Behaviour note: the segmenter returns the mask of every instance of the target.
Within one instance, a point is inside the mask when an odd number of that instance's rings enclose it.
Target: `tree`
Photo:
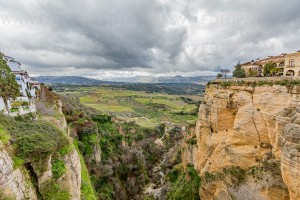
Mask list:
[[[220,73],[218,73],[217,76],[217,78],[221,78],[223,75]]]
[[[258,74],[256,70],[254,70],[250,69],[248,73],[248,76],[251,77],[256,77]]]
[[[280,70],[280,69],[276,67],[277,68],[273,68],[270,70],[270,74],[273,75],[278,75],[278,74]]]
[[[233,72],[233,77],[240,78],[245,78],[246,77],[246,73],[244,69],[242,67],[239,62],[238,62],[236,66],[235,65],[235,70]]]
[[[268,76],[275,75],[273,74],[278,71],[276,69],[277,67],[276,63],[272,62],[267,63],[264,67],[264,71],[263,69],[264,73],[264,76]]]
[[[6,62],[3,58],[3,54],[1,52],[0,55],[0,79],[0,96],[2,97],[7,111],[10,112],[7,101],[11,98],[15,100],[17,96],[19,96],[20,91],[19,89],[19,85],[17,84],[15,75],[11,72],[11,70],[8,66]]]
[[[230,70],[226,69],[221,69],[220,71],[222,74],[225,79],[230,72]]]

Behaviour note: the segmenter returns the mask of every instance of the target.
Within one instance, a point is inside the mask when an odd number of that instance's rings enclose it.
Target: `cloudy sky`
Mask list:
[[[78,75],[99,78],[114,76],[152,75],[197,74],[209,74],[221,68],[231,68],[238,60],[242,62],[270,55],[275,55],[285,52],[292,52],[300,49],[300,14],[299,10],[300,1],[296,0],[285,1],[281,0],[150,0],[76,0],[28,0],[24,1],[0,0],[0,47],[1,51],[23,63],[26,70],[35,75]]]

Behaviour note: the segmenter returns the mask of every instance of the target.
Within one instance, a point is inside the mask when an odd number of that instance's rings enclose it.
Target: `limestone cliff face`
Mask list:
[[[37,196],[33,187],[29,180],[28,174],[21,171],[21,169],[14,169],[13,164],[13,162],[11,158],[5,149],[3,148],[4,147],[0,148],[0,199],[11,198],[18,200],[29,199],[36,200]],[[2,144],[0,141],[0,146],[2,146]]]
[[[197,151],[194,156],[194,164],[201,176],[210,173],[216,173],[228,168],[237,167],[246,170],[274,162],[280,161],[281,174],[284,182],[280,186],[275,184],[283,180],[274,180],[274,184],[270,183],[258,189],[262,199],[289,199],[284,191],[286,186],[288,188],[290,199],[300,199],[300,183],[299,179],[300,175],[300,87],[289,87],[276,85],[270,86],[229,86],[225,88],[217,84],[212,84],[207,86],[205,98],[205,103],[200,106],[199,113],[199,119],[196,126],[197,146]],[[204,182],[200,192],[203,199],[211,199],[216,198],[231,199],[228,184],[221,183],[206,184]]]
[[[28,199],[36,200],[40,192],[49,182],[53,181],[53,174],[51,168],[52,167],[51,163],[52,157],[50,156],[47,158],[36,163],[30,163],[31,171],[24,166],[28,165],[26,163],[22,167],[14,168],[12,157],[6,152],[6,148],[0,148],[0,199],[11,198],[19,200]],[[67,191],[69,193],[72,200],[80,200],[81,174],[81,167],[79,155],[74,148],[71,152],[64,156],[64,160],[66,168],[66,173],[56,181],[59,186],[61,190]],[[30,172],[36,174],[36,181],[38,185],[34,186],[32,182],[32,173],[30,176]],[[41,167],[44,169],[40,172]]]
[[[75,200],[80,199],[81,176],[81,168],[80,159],[78,154],[76,150],[74,148],[71,153],[65,156],[64,160],[66,164],[66,168],[67,170],[65,174],[58,180],[59,184],[60,185],[66,189],[71,195],[71,199]]]
[[[59,188],[59,192],[63,191],[69,195],[70,199],[75,200],[81,199],[81,167],[80,158],[76,149],[72,144],[68,144],[69,151],[60,158],[64,163],[65,171],[58,179],[53,177],[52,164],[55,159],[53,155],[43,155],[34,160],[32,159],[23,160],[23,163],[18,166],[15,166],[13,158],[17,157],[15,150],[13,146],[14,140],[10,140],[7,144],[3,145],[0,140],[0,199],[14,199],[18,200],[29,199],[35,200],[45,196],[49,191],[54,190],[50,187],[52,183]],[[38,116],[41,119],[49,122],[58,128],[67,138],[68,127],[64,116],[61,110],[62,108],[62,103],[55,95],[44,88],[45,94],[44,95],[44,100],[39,103],[41,104],[38,108],[43,109],[45,113],[51,113]],[[51,111],[47,112],[47,107],[42,106],[46,101],[45,99],[52,99],[52,101],[48,100],[49,108]],[[56,113],[55,117],[50,115],[52,112]],[[72,141],[70,137],[66,139]],[[49,98],[52,94],[53,98]]]

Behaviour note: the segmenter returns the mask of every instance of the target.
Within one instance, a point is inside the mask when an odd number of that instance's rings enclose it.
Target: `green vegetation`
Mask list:
[[[267,80],[265,81],[249,81],[247,82],[245,81],[229,82],[213,83],[214,84],[220,85],[223,88],[228,88],[234,86],[248,86],[252,87],[261,86],[271,86],[275,85],[286,86],[290,92],[294,86],[300,86],[300,81],[298,80],[285,80],[275,81]],[[212,83],[209,84],[210,86]]]
[[[238,62],[236,66],[235,65],[235,70],[233,72],[233,77],[239,78],[243,78],[246,77],[246,73],[244,69],[242,67],[240,63]]]
[[[79,99],[81,103],[90,108],[95,109],[104,114],[115,116],[118,120],[127,122],[134,121],[139,125],[149,128],[153,128],[161,122],[167,121],[179,124],[191,124],[196,122],[198,108],[201,97],[194,95],[195,96],[187,95],[183,96],[154,93],[149,93],[141,91],[126,90],[109,87],[87,87],[79,86],[76,88],[72,86],[73,90],[71,91],[60,93],[64,96],[61,98],[67,98],[71,96],[75,102],[74,96]],[[75,117],[70,115],[67,119],[70,121],[72,120],[68,118]]]
[[[199,193],[199,189],[201,181],[200,178],[192,165],[188,165],[185,173],[182,168],[175,168],[170,172],[167,175],[167,176],[172,184],[171,183],[171,188],[168,193],[168,199],[171,200],[200,200]]]
[[[9,143],[10,135],[6,132],[8,131],[5,131],[3,127],[0,127],[0,141],[5,145]]]
[[[154,131],[143,128],[133,123],[124,123],[121,127],[111,121],[111,117],[104,115],[98,115],[93,117],[93,119],[97,124],[100,136],[100,145],[102,153],[103,164],[97,166],[98,171],[100,169],[101,173],[93,175],[96,191],[99,193],[100,199],[113,199],[118,198],[119,195],[122,195],[122,191],[116,194],[115,192],[118,187],[126,194],[131,196],[135,196],[141,193],[145,184],[147,184],[149,180],[149,175],[150,171],[146,169],[151,168],[150,164],[154,165],[159,159],[161,155],[161,151],[156,146],[154,142],[157,135],[163,135],[158,131],[160,130]],[[129,146],[127,147],[122,147],[122,140]],[[133,146],[134,142],[141,150],[138,149]],[[119,130],[121,128],[124,134],[120,134]],[[149,138],[146,142],[141,139]],[[131,182],[128,177],[136,181]],[[127,187],[120,186],[121,183],[127,186]],[[148,167],[145,163],[149,163]]]
[[[15,156],[12,157],[14,168],[16,169],[17,168],[21,168],[19,167],[23,166],[24,162],[24,158],[23,160],[22,158]]]
[[[220,172],[211,173],[207,172],[205,173],[204,177],[202,177],[203,182],[212,182],[225,179],[225,177],[229,176],[236,185],[238,185],[245,182],[247,175],[247,171],[239,167],[232,167],[230,168],[226,168],[224,169]]]
[[[7,111],[10,112],[10,110],[8,107],[7,101],[9,98],[16,99],[20,92],[19,87],[19,85],[17,84],[15,75],[12,72],[11,74],[11,70],[8,66],[6,62],[3,58],[3,54],[1,52],[0,54],[0,86],[1,84],[0,96],[3,98],[5,105]]]
[[[265,161],[261,162],[261,165],[254,167],[253,167],[247,171],[247,175],[251,176],[254,178],[258,181],[262,180],[264,175],[268,172],[272,175],[272,177],[279,181],[280,180],[282,180],[282,177],[280,165],[280,161],[278,160],[273,160],[271,161]]]
[[[217,78],[222,78],[223,75],[220,73],[218,73],[216,77]]]
[[[152,169],[162,161],[162,155],[181,140],[183,136],[181,126],[172,127],[171,131],[163,139],[166,144],[163,148],[155,143],[158,138],[162,138],[165,133],[166,124],[157,124],[163,120],[171,120],[181,122],[185,120],[190,123],[195,121],[197,117],[197,107],[200,105],[198,96],[183,96],[160,94],[151,94],[144,92],[131,91],[105,87],[83,87],[79,86],[71,88],[74,90],[62,93],[63,110],[70,128],[71,135],[75,136],[75,145],[82,156],[80,162],[84,162],[87,168],[82,168],[82,185],[81,192],[84,198],[89,199],[94,199],[95,195],[100,199],[140,199],[146,185],[151,182],[159,183],[159,175]],[[187,197],[195,197],[200,183],[191,167],[189,167],[188,172],[180,173],[180,178],[174,178],[174,185],[173,189],[176,193],[173,199],[180,198],[180,193],[193,189],[193,193]],[[178,150],[176,159],[170,165],[162,166],[163,170],[172,169],[173,163],[178,164],[181,162],[181,151]],[[95,159],[95,153],[101,148],[101,161]],[[188,184],[186,191],[181,184]],[[111,110],[105,113],[105,109]],[[149,127],[149,123],[154,123],[150,126]],[[115,109],[113,113],[112,108]],[[191,182],[188,181],[192,178]]]
[[[21,106],[29,106],[29,103],[24,101],[15,101],[11,103],[11,105],[13,108],[17,108]]]
[[[248,73],[248,76],[251,77],[256,77],[258,74],[256,70],[254,70],[250,69]]]
[[[78,146],[80,150],[84,156],[91,156],[92,154],[93,149],[94,145],[97,145],[98,141],[97,136],[98,138],[98,129],[96,123],[90,120],[91,121],[78,120],[77,122],[73,122],[71,125],[72,128],[76,129],[79,141],[78,142]]]
[[[63,102],[65,106],[63,111],[67,117],[72,134],[76,135],[75,144],[83,158],[81,162],[86,163],[87,169],[83,167],[82,174],[83,183],[82,184],[81,192],[85,198],[94,199],[93,186],[100,199],[122,199],[131,197],[135,199],[141,194],[145,186],[149,181],[151,175],[152,169],[161,158],[162,150],[154,143],[157,137],[162,137],[165,128],[150,129],[144,128],[133,122],[114,123],[111,116],[101,114],[97,111],[85,108],[75,97],[63,96]],[[97,147],[101,147],[101,162],[97,162],[92,159],[94,151]],[[90,173],[91,178],[90,180],[88,170]]]
[[[41,194],[43,195],[43,199],[56,200],[67,200],[71,199],[71,195],[67,192],[69,191],[64,190],[56,183],[52,181],[53,182],[50,182],[44,186],[42,187]]]
[[[190,145],[196,145],[197,144],[197,140],[195,135],[194,137],[191,138],[186,142]]]
[[[95,194],[93,186],[91,181],[90,178],[88,170],[84,161],[84,159],[80,152],[78,148],[78,141],[76,140],[75,139],[74,144],[78,153],[80,157],[81,169],[81,180],[82,178],[81,187],[81,195],[82,195],[81,199],[90,200],[96,200],[97,198]]]
[[[12,113],[18,112],[20,110],[17,108],[11,108],[10,111]]]
[[[62,157],[69,153],[69,152],[72,147],[67,137],[58,129],[52,125],[42,120],[35,120],[33,116],[30,115],[20,116],[13,118],[0,115],[0,131],[1,141],[7,144],[9,137],[13,144],[13,148],[10,153],[12,158],[15,169],[18,168],[25,170],[29,173],[31,183],[35,188],[39,188],[40,194],[43,199],[59,199],[64,200],[72,198],[66,189],[65,191],[62,186],[55,182],[59,178],[66,172],[66,167]],[[39,187],[37,180],[37,174],[43,173],[47,168],[47,161],[50,155],[52,156],[52,165],[53,179],[46,184]]]
[[[278,69],[276,63],[272,62],[270,62],[268,63],[264,66],[264,71],[263,69],[264,73],[264,76],[271,76],[276,74],[279,70],[279,67]]]
[[[29,120],[24,117],[17,120],[9,117],[0,116],[0,123],[14,140],[15,141],[14,146],[17,152],[17,156],[25,159],[36,160],[36,158],[44,158],[52,153],[56,154],[61,149],[69,144],[69,142],[67,138],[62,132],[52,125],[44,121],[39,121]]]
[[[3,194],[2,189],[0,189],[0,199],[3,200],[15,200],[15,197],[7,196]]]
[[[53,173],[53,177],[56,179],[60,178],[66,171],[66,167],[64,161],[62,160],[57,159],[55,160],[54,160],[52,164],[52,168],[51,168]]]

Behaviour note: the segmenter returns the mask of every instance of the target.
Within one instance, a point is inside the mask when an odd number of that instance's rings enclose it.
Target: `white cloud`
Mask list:
[[[17,2],[9,0],[3,0],[0,4],[0,18],[1,30],[0,49],[5,53],[19,60],[31,74],[58,75],[78,75],[99,77],[103,74],[112,74],[116,76],[120,73],[129,73],[141,75],[148,74],[152,75],[173,73],[182,74],[187,74],[195,71],[204,73],[220,68],[230,68],[239,60],[243,62],[265,56],[279,54],[283,52],[290,52],[298,50],[300,40],[298,36],[300,31],[300,14],[298,10],[300,2],[296,0],[292,0],[287,3],[283,0],[247,1],[217,0],[213,1],[197,0],[130,0],[126,1],[118,0],[87,0],[69,1],[32,0],[24,2]]]

